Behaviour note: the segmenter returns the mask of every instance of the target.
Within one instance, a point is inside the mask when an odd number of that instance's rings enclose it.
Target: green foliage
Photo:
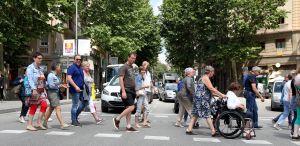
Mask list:
[[[153,68],[153,74],[156,78],[161,79],[163,78],[163,74],[167,72],[167,66],[166,65],[161,63],[157,63]]]
[[[150,5],[148,0],[108,0],[92,0],[88,1],[82,1],[80,8],[82,10],[80,16],[83,27],[84,34],[91,38],[93,44],[103,51],[98,52],[108,51],[113,55],[118,57],[122,61],[126,61],[128,53],[136,51],[138,54],[138,63],[142,62],[141,58],[145,59],[152,62],[156,62],[158,54],[160,50],[160,41],[159,28],[157,24],[157,18],[153,14],[152,9]]]
[[[162,28],[161,36],[165,38],[165,45],[168,52],[168,59],[172,64],[181,68],[194,65],[194,61],[200,63],[205,62],[209,64],[222,65],[231,61],[242,62],[258,57],[258,53],[261,51],[260,46],[255,38],[256,32],[260,29],[273,29],[278,27],[278,21],[281,17],[285,17],[286,13],[284,10],[278,9],[285,4],[285,0],[210,0],[164,0],[161,10],[162,12],[161,16]]]
[[[1,0],[0,3],[0,40],[3,44],[5,55],[4,60],[8,63],[13,67],[17,67],[20,63],[18,56],[25,55],[29,51],[29,42],[34,39],[40,38],[44,34],[54,31],[62,31],[63,28],[62,25],[64,21],[68,20],[69,14],[71,14],[73,9],[73,4],[71,0]],[[62,21],[56,25],[51,25],[51,20],[56,19]]]

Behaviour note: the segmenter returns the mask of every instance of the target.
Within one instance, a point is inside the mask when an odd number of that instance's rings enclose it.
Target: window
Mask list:
[[[260,42],[261,49],[264,50],[265,50],[265,42]]]
[[[40,41],[39,52],[43,53],[48,54],[48,35],[45,35],[41,37]]]
[[[285,19],[286,18],[283,17],[279,18],[278,23],[279,24],[284,24],[285,23]]]
[[[276,39],[276,49],[284,49],[285,47],[285,39]]]

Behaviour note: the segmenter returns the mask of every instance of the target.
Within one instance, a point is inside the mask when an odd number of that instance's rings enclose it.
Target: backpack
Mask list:
[[[183,85],[183,81],[182,80],[178,83],[177,90],[178,92],[182,89]]]

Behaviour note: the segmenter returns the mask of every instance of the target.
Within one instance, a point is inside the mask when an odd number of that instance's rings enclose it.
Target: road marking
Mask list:
[[[74,134],[74,132],[64,132],[56,131],[52,131],[48,133],[45,134],[48,135],[52,135],[65,136],[69,136]]]
[[[222,142],[218,139],[214,138],[193,138],[194,141],[201,142],[212,142],[217,143]]]
[[[162,136],[145,136],[144,139],[153,140],[162,140],[169,141],[170,139],[170,137]]]
[[[94,136],[95,137],[99,137],[112,138],[119,138],[123,135],[121,134],[111,134],[103,133],[99,133]]]
[[[153,117],[157,118],[168,118],[168,116],[162,115],[158,115]]]
[[[273,144],[269,142],[264,140],[242,140],[244,143],[249,144]]]
[[[27,132],[27,130],[3,130],[1,131],[0,132],[0,133],[13,134],[19,134]]]
[[[300,145],[300,142],[292,141],[291,142],[297,145]]]

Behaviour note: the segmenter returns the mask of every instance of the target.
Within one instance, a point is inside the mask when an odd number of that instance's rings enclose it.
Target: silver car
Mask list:
[[[281,101],[282,91],[283,85],[284,85],[282,80],[278,80],[280,81],[275,81],[273,85],[272,93],[271,98],[271,109],[272,111],[278,109],[282,110],[283,109],[280,99]]]

